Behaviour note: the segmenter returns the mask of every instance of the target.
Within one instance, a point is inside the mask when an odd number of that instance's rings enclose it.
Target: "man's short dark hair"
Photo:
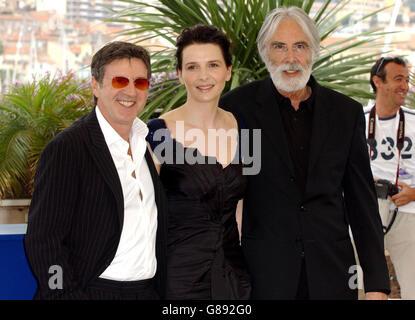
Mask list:
[[[372,67],[371,69],[370,78],[370,83],[375,93],[377,92],[377,89],[374,83],[373,78],[374,76],[378,76],[384,83],[386,80],[386,71],[385,69],[386,65],[392,62],[405,67],[407,66],[407,62],[402,58],[398,57],[383,57],[378,59]]]
[[[176,67],[178,70],[182,70],[182,55],[184,48],[190,45],[195,44],[216,44],[220,47],[227,67],[230,67],[232,64],[231,45],[230,41],[225,34],[216,27],[211,25],[197,24],[197,25],[190,27],[185,28],[178,37],[176,43]]]
[[[101,86],[105,71],[105,67],[113,61],[115,60],[128,58],[129,59],[136,58],[142,60],[146,67],[147,71],[147,78],[150,79],[151,75],[151,67],[150,56],[147,50],[141,46],[126,42],[116,41],[107,44],[95,53],[92,59],[91,68],[91,74]],[[94,97],[95,104],[97,103],[97,99],[98,98]]]

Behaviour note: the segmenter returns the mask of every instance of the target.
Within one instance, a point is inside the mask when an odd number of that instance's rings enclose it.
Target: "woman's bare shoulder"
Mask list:
[[[167,112],[161,115],[160,116],[159,118],[164,120],[167,121],[175,121],[179,120],[182,112],[181,109],[181,107],[179,107],[175,109]]]
[[[223,120],[224,125],[227,129],[231,129],[238,128],[238,124],[237,120],[233,114],[233,113],[230,112],[219,108],[220,111],[222,115],[221,116]]]

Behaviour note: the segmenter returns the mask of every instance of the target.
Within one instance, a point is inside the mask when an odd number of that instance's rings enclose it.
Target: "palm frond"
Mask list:
[[[131,9],[118,12],[110,21],[115,21],[126,24],[130,27],[126,32],[133,40],[138,42],[159,37],[163,39],[173,47],[177,36],[183,28],[199,23],[213,24],[225,32],[232,42],[233,65],[231,82],[226,85],[224,92],[243,84],[254,80],[264,78],[268,73],[257,51],[256,40],[257,35],[267,14],[276,7],[289,6],[299,6],[309,14],[317,3],[313,0],[228,0],[224,1],[204,0],[159,0],[150,5],[142,1],[126,0],[119,0],[133,5]],[[313,65],[313,74],[319,82],[357,99],[367,99],[373,97],[362,89],[362,85],[368,76],[367,72],[376,57],[382,53],[376,42],[386,34],[380,30],[371,30],[356,34],[335,42],[322,48],[321,55]],[[341,14],[351,0],[340,1],[335,3],[330,0],[326,0],[322,3],[318,2],[319,8],[313,16],[317,26],[322,40],[328,39],[343,26],[348,19],[352,17],[355,13]],[[185,100],[184,91],[178,81],[173,80],[166,86],[157,88],[157,96],[151,99],[140,117],[146,121],[157,114],[178,106]],[[159,53],[155,51],[152,55],[152,67],[154,73],[163,72],[170,73],[175,71],[174,48]],[[390,7],[385,7],[365,15],[360,21],[367,19]]]
[[[3,96],[0,103],[0,199],[7,197],[17,197],[30,196],[33,184],[35,169],[41,153],[48,142],[57,134],[91,109],[93,104],[92,94],[88,83],[84,80],[76,80],[72,74],[51,76],[47,75],[39,80],[35,79],[28,83],[12,87],[10,93]]]

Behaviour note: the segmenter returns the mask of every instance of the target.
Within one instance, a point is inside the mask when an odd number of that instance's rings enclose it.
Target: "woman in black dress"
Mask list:
[[[198,25],[184,29],[177,39],[176,47],[177,69],[180,82],[185,85],[187,92],[187,99],[185,104],[148,123],[150,131],[147,139],[159,164],[160,176],[168,196],[169,204],[167,283],[166,299],[248,299],[250,295],[250,282],[240,246],[237,219],[240,226],[241,214],[241,201],[246,185],[246,179],[242,172],[243,165],[240,154],[240,137],[241,121],[228,112],[218,107],[219,98],[226,82],[231,78],[231,65],[230,42],[225,35],[213,26]]]

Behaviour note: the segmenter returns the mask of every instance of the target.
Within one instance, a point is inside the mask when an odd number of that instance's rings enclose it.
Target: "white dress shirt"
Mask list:
[[[121,236],[115,256],[112,262],[100,276],[102,278],[119,281],[131,281],[149,279],[155,275],[157,263],[155,253],[155,247],[157,224],[157,209],[155,201],[154,188],[150,172],[144,156],[147,148],[146,138],[148,131],[146,124],[136,117],[133,123],[129,137],[130,145],[115,131],[102,114],[98,106],[96,109],[96,115],[118,173],[122,188],[124,203],[124,220]],[[130,146],[132,156],[127,154]],[[132,177],[135,171],[136,178]]]

